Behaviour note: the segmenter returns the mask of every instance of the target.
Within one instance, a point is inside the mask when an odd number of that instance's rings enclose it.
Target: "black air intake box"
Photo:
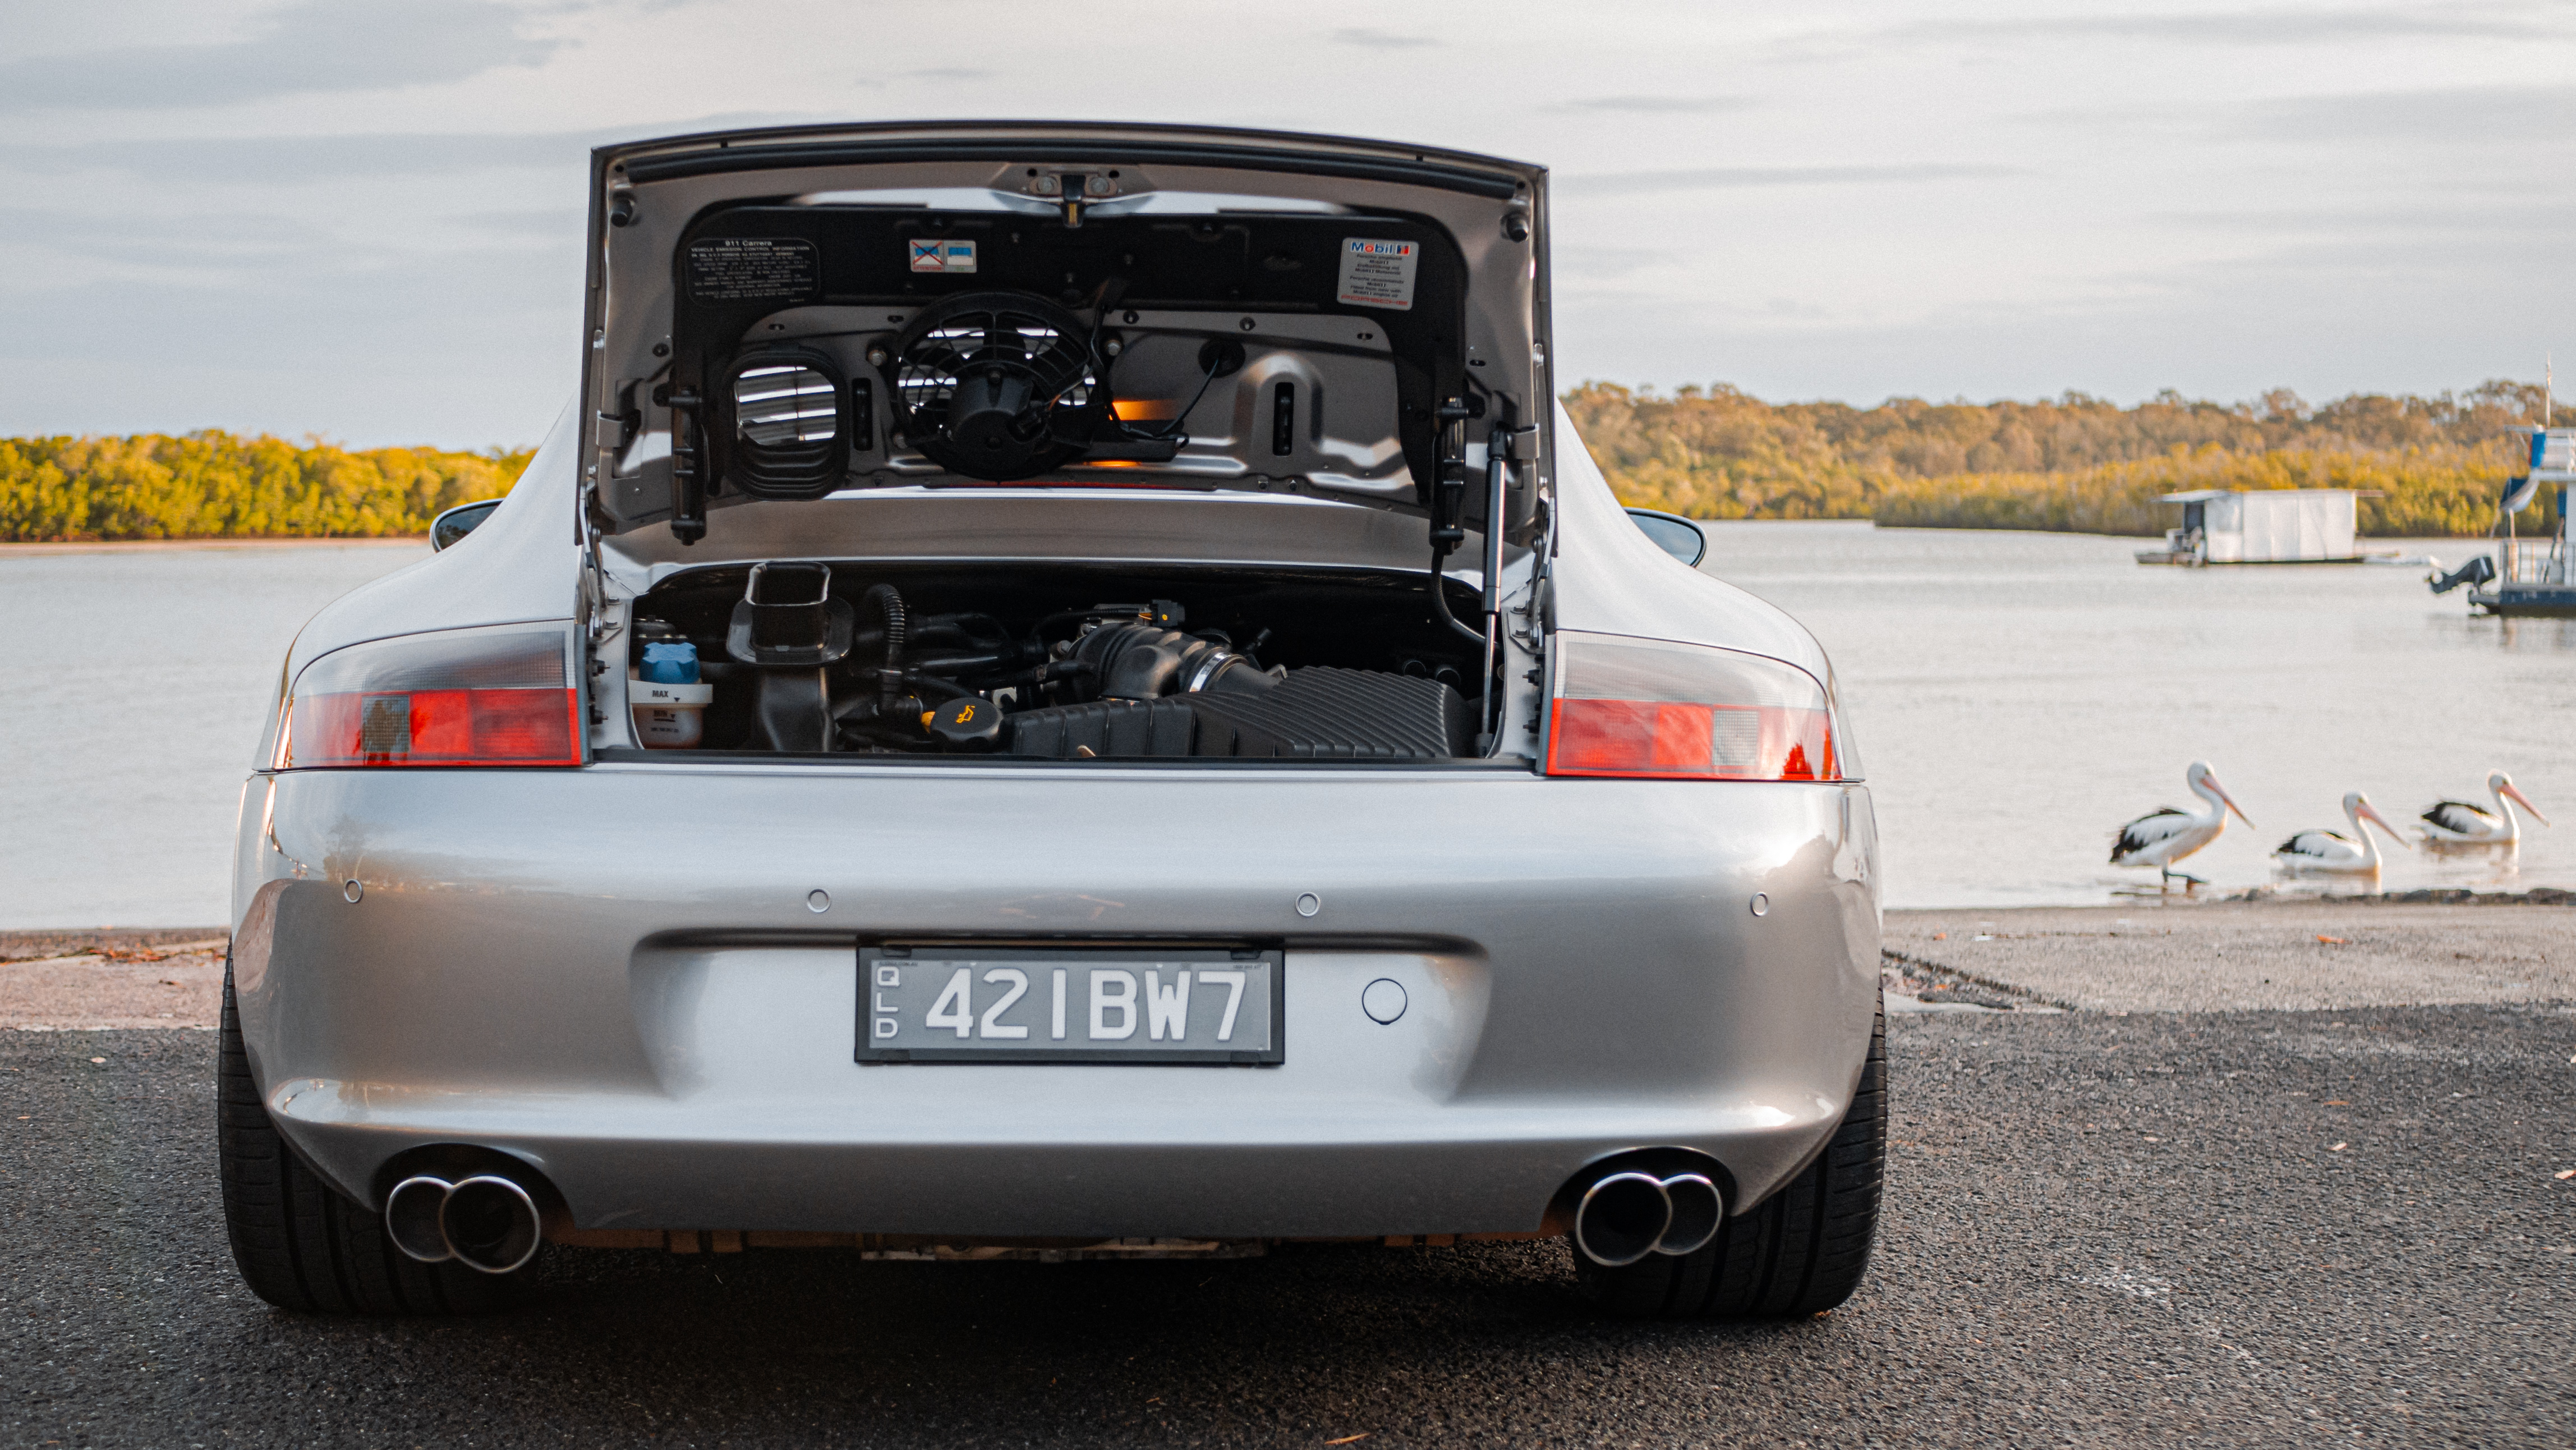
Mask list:
[[[1397,674],[1332,668],[1290,670],[1276,686],[1258,691],[1213,691],[1144,700],[1115,700],[1030,710],[1013,715],[1009,754],[1052,758],[1218,757],[1396,761],[1452,758],[1467,753],[1469,708],[1456,690],[1441,681]]]

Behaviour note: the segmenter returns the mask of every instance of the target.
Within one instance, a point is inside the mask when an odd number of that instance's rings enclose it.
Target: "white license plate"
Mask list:
[[[1139,949],[1057,950],[935,945],[859,948],[858,1062],[1050,1062],[1259,1065],[1284,1061],[1282,952],[1241,949]]]

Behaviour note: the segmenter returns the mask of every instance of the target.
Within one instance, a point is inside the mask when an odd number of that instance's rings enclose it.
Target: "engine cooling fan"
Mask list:
[[[1036,295],[996,291],[952,296],[924,310],[898,335],[884,368],[894,409],[908,445],[952,472],[987,481],[1012,481],[1045,471],[1080,453],[1104,412],[1107,397],[1086,325],[1070,311]]]

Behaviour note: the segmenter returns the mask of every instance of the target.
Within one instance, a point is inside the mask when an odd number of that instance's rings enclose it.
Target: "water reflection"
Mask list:
[[[2529,648],[2562,650],[2576,648],[2576,620],[2555,618],[2506,617],[2495,619],[2462,619],[2465,628],[2489,630],[2493,633],[2497,644],[2504,648]]]

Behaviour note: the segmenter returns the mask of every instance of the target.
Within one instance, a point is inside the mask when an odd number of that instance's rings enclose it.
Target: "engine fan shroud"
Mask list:
[[[1035,476],[1079,456],[1108,410],[1105,369],[1092,344],[1092,329],[1070,310],[1032,293],[987,291],[954,295],[923,310],[898,334],[883,368],[893,412],[908,444],[951,472],[986,481],[1009,481]]]

